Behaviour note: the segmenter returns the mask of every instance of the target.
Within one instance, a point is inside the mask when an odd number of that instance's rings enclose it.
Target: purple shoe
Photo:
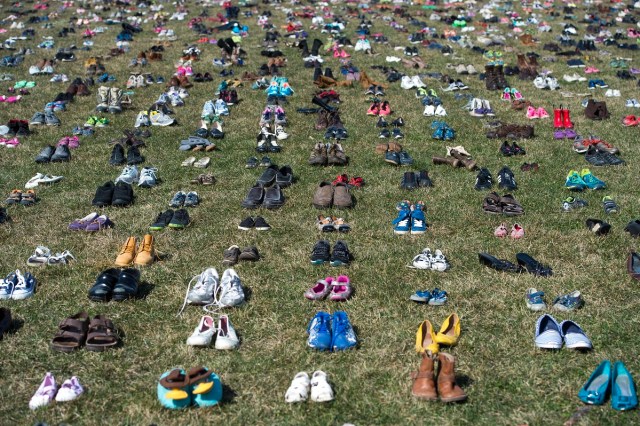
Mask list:
[[[631,67],[633,68],[629,68],[631,69],[629,70],[631,74],[640,74],[640,69],[638,68]]]
[[[554,138],[557,139],[563,139],[566,137],[566,133],[565,130],[556,130],[554,133]]]
[[[103,229],[112,227],[115,224],[105,215],[101,215],[94,220],[87,226],[85,230],[89,232],[95,232]]]
[[[92,222],[97,219],[99,215],[94,211],[83,218],[74,220],[73,222],[69,224],[68,229],[73,231],[86,230],[87,226]]]
[[[565,132],[565,137],[569,139],[574,139],[578,136],[576,132],[572,129],[566,129]]]

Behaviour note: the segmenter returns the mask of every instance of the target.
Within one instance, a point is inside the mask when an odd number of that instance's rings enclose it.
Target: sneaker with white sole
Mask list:
[[[151,111],[149,118],[151,125],[156,126],[168,126],[174,123],[174,119],[167,115],[159,111]]]
[[[157,185],[158,181],[157,173],[159,169],[152,167],[146,166],[140,171],[140,175],[138,181],[138,186],[145,188],[151,188]]]
[[[145,111],[140,111],[136,119],[134,127],[138,128],[144,126],[150,126],[151,124],[149,114]]]
[[[23,275],[19,270],[15,270],[15,275],[17,278],[17,283],[14,288],[10,299],[17,300],[21,300],[26,299],[32,297],[35,291],[37,284],[36,279],[28,271]]]
[[[57,392],[57,385],[54,377],[52,373],[47,372],[41,384],[38,389],[35,393],[31,398],[29,402],[29,409],[34,410],[49,405],[53,400]]]
[[[446,271],[449,267],[450,266],[446,258],[443,254],[438,248],[434,253],[431,264],[431,269],[437,271],[442,272]]]
[[[211,303],[214,301],[214,296],[219,284],[219,277],[215,268],[208,268],[201,274],[194,277],[197,280],[195,285],[187,292],[186,301],[190,304],[203,305]]]
[[[219,319],[215,344],[215,348],[219,350],[229,350],[237,348],[239,344],[239,340],[237,336],[236,332],[231,323],[227,315],[221,315]]]
[[[221,282],[221,290],[219,302],[223,306],[237,306],[245,302],[245,297],[240,278],[234,269],[228,269],[224,271]]]
[[[192,346],[209,346],[211,343],[216,331],[213,318],[211,316],[205,315],[201,319],[198,325],[195,329],[193,333],[187,340],[187,345]]]
[[[74,400],[78,398],[84,391],[84,389],[75,375],[71,379],[65,380],[59,389],[56,395],[55,400],[58,402],[66,402]]]
[[[51,252],[49,248],[45,246],[37,246],[32,255],[28,258],[27,262],[26,262],[28,266],[39,266],[46,265],[50,256],[51,256]]]
[[[288,138],[289,136],[281,125],[277,125],[275,131],[276,138],[279,140],[283,140]]]
[[[433,257],[430,248],[425,248],[422,252],[415,256],[412,261],[412,265],[408,266],[408,267],[416,269],[425,270],[431,269],[431,265],[433,260]]]
[[[137,167],[134,165],[132,166],[125,166],[123,170],[119,176],[118,176],[114,182],[116,184],[119,182],[123,182],[130,185],[139,180],[139,175]]]

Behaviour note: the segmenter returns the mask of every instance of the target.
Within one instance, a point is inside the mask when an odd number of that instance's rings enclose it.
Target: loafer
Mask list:
[[[260,177],[258,178],[257,183],[265,187],[272,185],[274,183],[279,170],[276,165],[272,165],[267,167]]]
[[[590,377],[580,390],[578,394],[579,397],[584,403],[592,405],[602,405],[606,398],[609,390],[609,386],[611,382],[612,370],[611,364],[609,360],[604,360],[593,372]]]
[[[257,184],[251,188],[245,198],[241,203],[242,207],[249,209],[254,209],[259,207],[263,202],[265,195],[265,190],[263,186],[259,184]]]
[[[537,347],[544,349],[561,349],[563,342],[563,338],[560,330],[560,326],[552,316],[545,314],[538,318],[536,325],[535,336],[535,343]]]
[[[46,163],[50,162],[52,157],[54,154],[56,150],[54,147],[49,145],[42,149],[38,155],[36,156],[35,161],[37,163]]]
[[[569,320],[565,320],[560,323],[560,331],[563,337],[564,341],[566,347],[570,349],[592,349],[592,343],[578,324],[573,321]]]
[[[275,183],[281,187],[286,187],[290,186],[293,182],[293,172],[291,166],[285,165],[279,169],[276,175]]]
[[[275,209],[279,208],[284,205],[285,199],[283,192],[279,184],[273,186],[266,189],[264,197],[263,205],[268,209]]]

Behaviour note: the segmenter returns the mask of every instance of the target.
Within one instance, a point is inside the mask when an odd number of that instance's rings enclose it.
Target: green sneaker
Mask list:
[[[84,125],[90,127],[92,127],[97,124],[98,120],[98,117],[94,116],[89,116],[87,120]]]
[[[597,190],[606,188],[606,183],[594,176],[590,171],[590,170],[586,168],[581,170],[580,176],[587,188]]]
[[[109,124],[109,120],[106,118],[101,118],[93,117],[98,119],[96,121],[96,126],[99,127],[105,127]]]
[[[574,170],[570,170],[565,183],[565,187],[571,190],[582,191],[588,187],[586,183],[578,172]]]

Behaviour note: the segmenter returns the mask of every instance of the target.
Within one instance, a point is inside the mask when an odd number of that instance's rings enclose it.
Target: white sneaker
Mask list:
[[[245,295],[241,283],[241,281],[237,273],[232,269],[228,269],[224,271],[221,282],[221,291],[219,301],[222,306],[238,306],[245,302]]]
[[[28,266],[39,266],[46,265],[50,256],[51,256],[51,252],[49,248],[45,246],[37,246],[32,255],[28,258],[27,262],[26,262]]]
[[[57,391],[57,385],[54,378],[53,373],[47,372],[39,388],[31,398],[29,402],[29,407],[31,410],[35,410],[38,408],[49,405],[53,400],[55,395]]]
[[[174,119],[167,115],[159,111],[152,111],[149,117],[149,120],[151,125],[160,126],[168,126],[174,123]]]
[[[278,125],[277,127],[276,125],[275,134],[277,139],[279,140],[283,140],[288,138],[289,136],[286,132],[283,127]]]
[[[142,169],[140,173],[138,185],[139,187],[150,188],[156,186],[158,180],[157,175],[158,169],[156,168],[146,166]]]
[[[310,382],[311,386],[311,400],[315,402],[326,402],[330,401],[334,399],[334,394],[332,389],[327,380],[326,373],[319,370],[314,372]]]
[[[306,372],[298,372],[294,377],[289,388],[288,389],[285,394],[285,401],[288,403],[292,403],[303,402],[307,400],[310,389],[310,378]]]
[[[195,329],[193,333],[187,340],[187,345],[192,346],[209,346],[211,342],[216,331],[213,320],[212,316],[203,316],[200,321],[199,325]]]
[[[611,97],[615,96],[613,94],[613,90],[611,89],[607,89],[605,93],[605,96],[607,97]]]
[[[216,339],[215,344],[215,348],[219,350],[229,350],[237,348],[239,344],[239,340],[237,336],[236,332],[231,323],[227,315],[221,315],[219,321]]]
[[[406,89],[406,90],[414,88],[413,82],[411,77],[407,76],[403,76],[401,80],[401,88]]]
[[[431,260],[432,262],[431,254],[429,249],[424,249],[429,251],[429,252],[423,252],[415,256],[412,261],[412,264],[407,267],[414,269],[426,270],[431,269]]]
[[[178,92],[178,96],[183,99],[187,98],[189,95],[189,94],[186,89],[182,88],[180,88]]]
[[[547,88],[547,84],[545,78],[541,76],[539,76],[535,78],[533,82],[534,86],[539,89],[543,89]]]
[[[124,182],[130,185],[137,181],[139,176],[137,168],[134,164],[133,166],[125,166],[121,173],[116,179],[113,183]]]
[[[411,79],[412,81],[413,87],[420,88],[426,87],[426,84],[422,81],[418,75],[414,75]]]
[[[128,79],[126,83],[126,88],[128,89],[135,88],[137,85],[137,76],[132,74]]]
[[[73,376],[72,378],[65,381],[59,389],[56,395],[55,400],[58,402],[66,402],[74,400],[78,398],[82,394],[84,390],[77,377]]]
[[[433,116],[435,115],[435,111],[436,109],[434,105],[426,105],[424,110],[423,113],[424,116]]]
[[[212,303],[214,300],[214,294],[218,287],[219,279],[218,274],[215,268],[208,268],[201,274],[196,276],[197,280],[193,288],[187,292],[186,301],[190,304],[195,304],[200,305]]]
[[[32,297],[35,291],[37,285],[37,281],[31,274],[27,272],[23,275],[19,270],[15,270],[15,275],[17,278],[17,283],[14,288],[10,299],[17,300],[21,300],[26,299]]]
[[[442,105],[438,105],[435,110],[434,114],[437,116],[446,116],[447,114],[445,109]]]
[[[147,112],[146,111],[142,111],[138,114],[134,127],[138,128],[142,126],[149,126],[151,125],[149,116]]]
[[[442,272],[446,271],[449,267],[449,264],[446,258],[440,250],[436,250],[434,255],[432,258],[431,269],[437,271]]]

